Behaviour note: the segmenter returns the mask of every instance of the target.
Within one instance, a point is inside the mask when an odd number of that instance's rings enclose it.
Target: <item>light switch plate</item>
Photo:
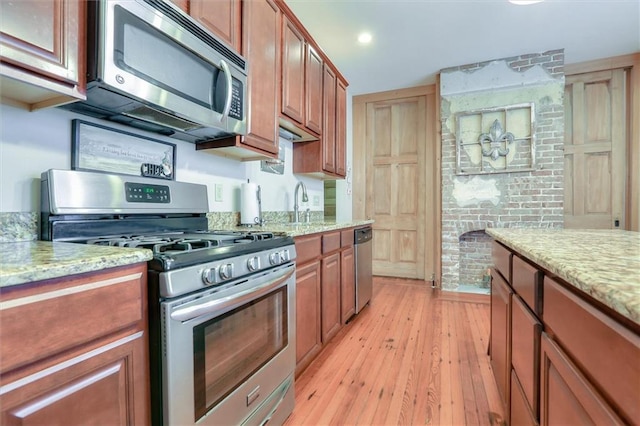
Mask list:
[[[215,191],[215,201],[218,202],[222,202],[223,200],[223,188],[222,184],[220,184],[216,183],[214,187]]]
[[[313,198],[313,205],[314,207],[318,207],[320,204],[320,199],[318,195],[314,195]]]

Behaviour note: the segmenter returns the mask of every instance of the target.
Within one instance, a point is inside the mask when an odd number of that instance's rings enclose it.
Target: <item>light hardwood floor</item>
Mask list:
[[[375,277],[373,302],[343,328],[319,356],[296,380],[296,408],[284,425],[396,425],[400,424],[463,425],[488,425],[503,424],[503,411],[487,354],[490,327],[489,296],[479,295],[460,295],[433,290],[422,281]]]

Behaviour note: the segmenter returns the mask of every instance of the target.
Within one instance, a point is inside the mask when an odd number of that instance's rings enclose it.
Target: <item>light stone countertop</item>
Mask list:
[[[151,250],[89,245],[71,243],[40,241],[27,241],[25,242],[6,242],[0,243],[0,288],[4,287],[100,270],[107,268],[127,265],[147,261],[153,257]],[[314,222],[302,224],[268,223],[261,227],[237,227],[233,230],[282,233],[293,237],[315,233],[348,228],[371,224],[372,220],[348,222]]]
[[[88,245],[72,243],[40,241],[29,241],[27,242],[18,242],[0,243],[0,288],[32,282],[89,272],[148,261],[152,258],[151,250]]]
[[[492,237],[553,274],[634,322],[640,325],[640,232],[617,230],[538,229],[516,229],[488,228],[485,232]]]
[[[371,220],[357,220],[348,222],[314,222],[293,224],[295,223],[268,222],[262,226],[256,226],[250,227],[238,226],[233,230],[243,231],[266,232],[270,232],[288,235],[294,237],[311,234],[355,227],[361,227],[366,225],[370,225],[375,221]]]

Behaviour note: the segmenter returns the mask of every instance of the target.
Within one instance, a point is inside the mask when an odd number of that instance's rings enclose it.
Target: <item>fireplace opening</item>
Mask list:
[[[475,230],[462,234],[459,238],[459,276],[457,292],[465,292],[486,294],[490,294],[490,277],[488,271],[492,264],[491,249],[492,238],[486,234],[484,230]]]

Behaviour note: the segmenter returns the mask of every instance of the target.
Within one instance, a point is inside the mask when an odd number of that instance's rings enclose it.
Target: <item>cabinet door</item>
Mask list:
[[[2,410],[1,424],[90,425],[140,425],[149,424],[148,391],[148,381],[146,360],[147,342],[142,331],[93,350],[90,355],[83,354],[12,383],[3,383],[3,390],[7,390],[0,398]]]
[[[621,420],[563,352],[546,334],[542,332],[541,345],[541,404],[540,425],[584,425],[588,424],[603,425],[624,424]],[[612,358],[610,362],[616,362]]]
[[[513,426],[534,426],[538,424],[536,418],[532,415],[531,410],[526,397],[517,376],[515,371],[511,370],[511,379],[510,418],[510,424]]]
[[[243,3],[243,53],[251,67],[248,79],[248,127],[247,134],[243,139],[243,144],[277,156],[278,152],[278,103],[280,79],[280,11],[273,0],[256,0]]]
[[[320,350],[322,345],[321,334],[321,312],[320,307],[321,301],[320,261],[314,261],[297,267],[296,272],[296,375],[300,374],[317,354]]]
[[[323,132],[322,136],[323,166],[324,170],[331,173],[335,173],[336,169],[336,164],[335,149],[336,143],[335,138],[336,120],[336,77],[333,71],[327,66],[324,67],[323,90]]]
[[[335,130],[336,134],[335,139],[335,170],[336,174],[342,177],[346,177],[346,101],[346,86],[342,81],[338,79],[336,89],[336,109]]]
[[[341,252],[341,301],[342,323],[344,324],[355,312],[355,264],[354,251],[353,247],[348,247]]]
[[[491,332],[490,336],[491,356],[491,365],[496,381],[497,386],[507,413],[509,412],[510,378],[511,362],[511,304],[512,292],[510,288],[499,273],[492,271],[491,298]]]
[[[190,0],[190,15],[196,19],[220,38],[238,51],[241,49],[241,4],[240,0],[218,0],[214,1],[206,0]]]
[[[282,30],[282,100],[281,112],[302,125],[304,118],[305,94],[305,71],[304,67],[305,59],[305,40],[301,33],[287,17],[283,15]]]
[[[526,399],[529,408],[534,418],[538,418],[539,386],[539,362],[540,334],[542,329],[542,325],[530,311],[522,299],[517,295],[512,295],[512,302],[511,331],[511,363],[520,383]],[[511,395],[514,395],[514,389],[511,389]]]
[[[322,129],[323,123],[323,60],[311,45],[307,43],[306,46],[305,90],[306,104],[306,113],[305,124],[307,128],[319,134],[324,130]]]
[[[322,305],[322,343],[327,342],[337,333],[341,326],[341,311],[340,306],[341,302],[340,285],[341,274],[340,265],[340,251],[333,254],[322,258],[322,289],[321,293]]]
[[[85,93],[84,64],[79,57],[84,57],[85,43],[85,3],[77,0],[38,0],[26,1],[2,1],[2,19],[0,19],[0,48],[2,64],[1,74],[39,87],[50,88],[59,93],[83,99]],[[43,98],[32,90],[23,90],[21,94],[12,93],[13,86],[3,83],[3,94],[31,104]]]

